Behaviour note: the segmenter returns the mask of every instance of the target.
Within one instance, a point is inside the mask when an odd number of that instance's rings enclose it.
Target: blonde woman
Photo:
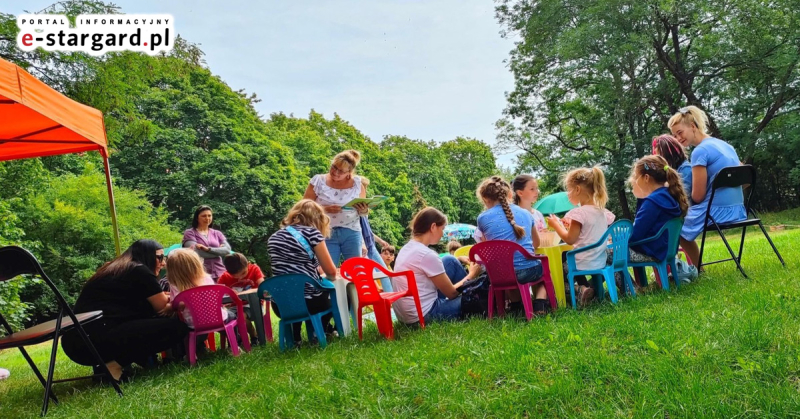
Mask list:
[[[681,244],[691,262],[698,263],[700,250],[694,239],[703,232],[711,191],[711,185],[715,177],[723,168],[740,165],[740,159],[732,146],[724,141],[710,136],[707,132],[708,118],[704,111],[694,106],[689,106],[681,109],[669,119],[668,126],[675,138],[685,147],[694,146],[691,156],[692,180],[690,199],[697,204],[690,207],[686,216],[681,234]],[[722,224],[746,219],[742,187],[719,189],[716,193],[710,211],[716,222]]]
[[[267,244],[274,275],[293,274],[303,274],[315,279],[320,279],[320,268],[331,281],[336,279],[337,271],[327,247],[325,238],[331,234],[330,219],[321,206],[312,200],[304,198],[292,207],[282,222],[282,228],[270,237]],[[313,314],[326,310],[331,307],[329,293],[315,288],[307,284],[304,291],[304,296],[309,312]],[[293,326],[294,339],[297,344],[301,341],[300,330],[300,324],[296,322]],[[329,325],[332,315],[323,316],[323,322],[327,332],[333,330]],[[273,303],[273,311],[280,316],[277,306]],[[307,322],[307,331],[314,330]]]
[[[356,205],[354,209],[345,209],[344,205],[356,198],[366,198],[366,185],[362,183],[362,178],[354,174],[361,157],[357,150],[347,150],[336,155],[333,159],[328,173],[315,175],[310,181],[303,198],[318,202],[330,218],[331,233],[326,239],[327,247],[334,264],[339,267],[340,259],[347,259],[361,256],[362,244],[362,229],[359,217],[367,217],[370,208],[365,204]]]

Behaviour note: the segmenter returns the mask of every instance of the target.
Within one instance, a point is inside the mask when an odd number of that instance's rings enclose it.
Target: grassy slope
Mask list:
[[[790,267],[782,269],[763,238],[748,236],[744,264],[753,280],[742,279],[732,263],[712,266],[699,282],[670,293],[658,292],[623,301],[615,307],[606,302],[576,313],[566,309],[529,324],[519,319],[474,320],[464,323],[436,324],[421,332],[400,327],[396,342],[383,341],[372,328],[361,343],[355,338],[335,340],[326,350],[307,348],[280,354],[275,343],[236,358],[220,353],[200,361],[197,368],[173,365],[137,375],[133,382],[124,386],[125,396],[118,399],[110,388],[91,387],[88,383],[62,384],[56,387],[62,405],[52,407],[48,417],[236,417],[420,416],[491,417],[769,417],[800,417],[800,294],[796,247],[800,241],[800,230],[773,235]],[[38,414],[43,392],[17,350],[0,353],[0,365],[13,371],[10,379],[0,383],[0,417],[32,417]],[[72,364],[61,354],[56,376],[76,376],[87,369]],[[40,345],[31,351],[43,366],[50,347]],[[710,253],[721,256],[721,242],[714,241]]]

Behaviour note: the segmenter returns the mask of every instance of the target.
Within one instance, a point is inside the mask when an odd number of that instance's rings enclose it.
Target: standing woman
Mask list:
[[[192,222],[192,228],[185,230],[183,238],[183,247],[194,249],[204,261],[204,269],[212,278],[215,283],[222,274],[226,272],[222,258],[231,253],[231,248],[224,235],[218,230],[211,228],[213,225],[213,214],[211,208],[206,205],[202,205],[195,210]]]
[[[338,268],[341,259],[347,259],[361,256],[362,238],[360,216],[367,217],[370,208],[365,204],[356,205],[354,209],[346,209],[342,207],[353,199],[366,197],[366,187],[359,176],[355,175],[355,169],[360,160],[360,153],[355,150],[347,150],[336,155],[333,159],[328,173],[315,175],[310,181],[303,198],[312,200],[321,205],[325,212],[330,218],[331,236],[326,239],[327,248],[334,263]]]
[[[74,311],[78,313],[103,310],[103,317],[84,326],[87,333],[115,380],[122,380],[123,368],[134,362],[146,366],[148,357],[171,348],[183,341],[188,332],[188,327],[173,315],[168,298],[162,291],[156,275],[165,265],[163,246],[152,240],[139,240],[131,245],[123,254],[100,268],[84,285],[74,306]],[[63,335],[62,347],[67,356],[78,364],[96,367],[94,359],[78,333],[73,329]]]
[[[740,159],[731,145],[706,133],[708,121],[707,114],[695,106],[681,108],[668,122],[668,126],[674,136],[683,147],[694,146],[691,157],[692,174],[691,201],[697,203],[690,207],[686,216],[681,234],[681,244],[691,262],[698,263],[700,251],[695,239],[703,231],[713,180],[723,168],[740,165]],[[742,187],[722,188],[717,191],[710,211],[717,223],[727,223],[746,219]]]

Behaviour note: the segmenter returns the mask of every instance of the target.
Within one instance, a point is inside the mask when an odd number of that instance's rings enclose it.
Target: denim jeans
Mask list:
[[[427,314],[423,317],[426,323],[443,320],[457,320],[461,318],[461,297],[460,295],[454,299],[439,298],[434,304]]]
[[[451,255],[446,255],[441,258],[445,269],[445,272],[452,283],[455,284],[462,280],[463,278],[467,276],[467,272],[464,268],[460,261],[455,257]],[[440,291],[437,291],[439,299],[445,298],[444,294]]]
[[[385,268],[387,268],[381,256],[374,245],[370,246],[372,247],[368,247],[368,251],[367,256],[369,259],[374,261]],[[391,282],[389,278],[381,278],[381,285],[384,292],[392,292],[393,288]]]
[[[353,257],[361,257],[362,236],[360,232],[344,227],[333,227],[330,239],[326,239],[326,245],[333,261],[336,267],[340,267],[340,259],[346,260]]]

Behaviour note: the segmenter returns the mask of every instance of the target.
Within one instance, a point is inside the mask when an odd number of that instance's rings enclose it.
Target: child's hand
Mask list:
[[[550,214],[547,219],[548,219],[548,223],[551,227],[556,228],[557,225],[561,225],[561,220],[554,214]]]
[[[470,262],[469,268],[469,272],[468,276],[469,276],[473,279],[480,275],[482,272],[483,267],[479,264],[474,262]]]

